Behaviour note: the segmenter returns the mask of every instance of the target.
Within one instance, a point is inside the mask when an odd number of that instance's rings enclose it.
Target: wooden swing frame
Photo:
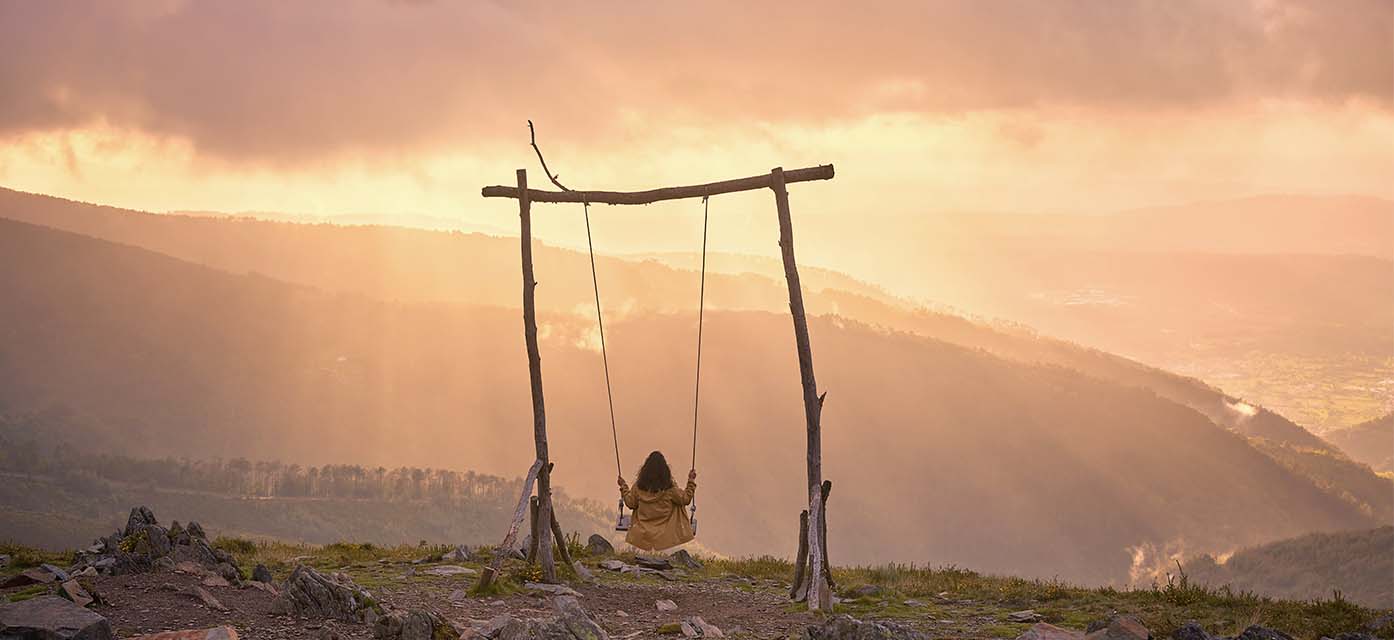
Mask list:
[[[778,166],[766,174],[711,183],[634,192],[551,190],[529,189],[526,169],[516,169],[516,186],[485,186],[481,196],[518,199],[521,235],[523,322],[530,378],[536,458],[527,475],[511,525],[490,566],[480,576],[479,589],[487,588],[496,577],[506,556],[515,548],[517,534],[524,516],[532,512],[529,563],[536,557],[541,563],[544,582],[557,582],[552,546],[555,537],[564,561],[570,561],[552,506],[550,478],[553,466],[549,459],[534,294],[536,286],[532,261],[531,206],[533,202],[633,205],[710,196],[769,188],[774,193],[779,229],[779,239],[798,356],[807,434],[808,507],[800,515],[799,554],[791,597],[807,601],[810,610],[830,610],[833,582],[827,565],[826,502],[832,483],[823,479],[821,465],[821,411],[826,394],[817,391],[802,290],[794,254],[792,227],[787,184],[834,178],[832,164],[786,171]]]

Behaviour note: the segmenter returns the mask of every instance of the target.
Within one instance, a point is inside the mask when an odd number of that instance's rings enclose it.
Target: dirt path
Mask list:
[[[789,638],[815,619],[809,614],[789,605],[780,586],[735,578],[677,582],[619,579],[601,576],[596,583],[575,586],[583,605],[614,638],[657,638],[659,626],[696,615],[734,636],[753,638]],[[150,573],[93,578],[95,587],[107,603],[93,608],[108,619],[120,638],[161,631],[229,625],[235,627],[243,638],[254,640],[282,640],[311,638],[372,639],[372,625],[272,614],[273,595],[256,588],[202,587],[228,609],[220,612],[189,594],[200,585],[200,577],[167,570]],[[393,607],[431,610],[462,627],[506,613],[525,618],[552,615],[547,593],[523,591],[498,597],[477,598],[463,597],[457,591],[469,589],[473,578],[443,578],[419,575],[384,578],[380,573],[405,573],[399,565],[376,572],[375,586],[368,588],[380,602]],[[658,611],[655,602],[670,599],[679,607],[676,611]],[[0,593],[1,599],[18,588]]]

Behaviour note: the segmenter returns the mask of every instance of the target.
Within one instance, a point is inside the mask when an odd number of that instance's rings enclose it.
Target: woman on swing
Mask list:
[[[642,550],[655,551],[669,548],[691,541],[695,536],[686,508],[694,500],[696,469],[689,471],[686,487],[682,489],[677,487],[668,464],[661,452],[653,451],[639,470],[633,489],[629,487],[622,475],[618,477],[618,484],[624,504],[633,511],[634,517],[625,541]]]

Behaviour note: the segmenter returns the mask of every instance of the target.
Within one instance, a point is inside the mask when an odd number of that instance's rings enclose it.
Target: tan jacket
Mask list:
[[[641,549],[652,551],[670,548],[691,541],[695,536],[688,518],[686,506],[695,498],[696,481],[689,481],[683,490],[675,486],[662,492],[654,493],[631,487],[622,494],[625,505],[634,511],[631,527],[626,536],[626,542]]]

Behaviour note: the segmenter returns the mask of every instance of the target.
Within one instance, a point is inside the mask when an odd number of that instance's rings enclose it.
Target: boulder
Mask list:
[[[156,525],[157,521],[153,513],[148,507],[143,506],[139,506],[132,509],[128,517],[128,520],[125,528],[122,532],[122,537],[130,537],[145,526],[150,525]]]
[[[1236,636],[1234,640],[1295,640],[1290,636],[1281,632],[1257,625],[1252,625],[1245,629],[1240,635]]]
[[[587,542],[587,550],[591,555],[598,556],[606,556],[614,554],[615,551],[614,547],[607,538],[597,533],[590,536]]]
[[[299,565],[292,571],[272,611],[279,613],[294,613],[311,617],[327,618],[350,622],[360,622],[368,619],[370,611],[376,614],[382,613],[368,592],[355,584],[346,576],[329,577],[305,565]]]
[[[269,569],[263,564],[258,564],[253,570],[251,579],[256,582],[269,584],[273,582],[274,579]]]
[[[239,636],[234,628],[227,626],[221,626],[212,628],[192,630],[166,631],[153,634],[139,636],[131,640],[239,640]]]
[[[1037,622],[1043,617],[1033,610],[1023,610],[1007,614],[1006,619],[1008,622],[1019,623],[1026,623]]]
[[[206,541],[207,539],[206,533],[199,523],[195,521],[190,521],[185,529],[191,539],[200,539]]]
[[[447,621],[432,612],[417,610],[392,610],[378,618],[373,627],[374,638],[381,640],[456,640],[461,636]]]
[[[1109,619],[1106,625],[1090,625],[1094,630],[1085,636],[1086,640],[1151,640],[1151,632],[1133,615],[1117,615]]]
[[[110,625],[104,617],[62,598],[54,596],[42,596],[15,603],[0,605],[0,638],[51,640],[116,640]]]
[[[655,606],[658,611],[674,611],[678,610],[677,604],[672,600],[663,599],[655,601]]]
[[[1085,635],[1081,632],[1065,629],[1044,622],[1036,624],[1015,639],[1018,640],[1081,640]]]
[[[860,621],[846,614],[842,614],[827,620],[823,624],[806,627],[804,638],[808,640],[928,640],[928,635],[894,623],[867,621]]]
[[[6,567],[10,564],[11,560],[11,556],[7,554],[0,554],[0,568]]]

